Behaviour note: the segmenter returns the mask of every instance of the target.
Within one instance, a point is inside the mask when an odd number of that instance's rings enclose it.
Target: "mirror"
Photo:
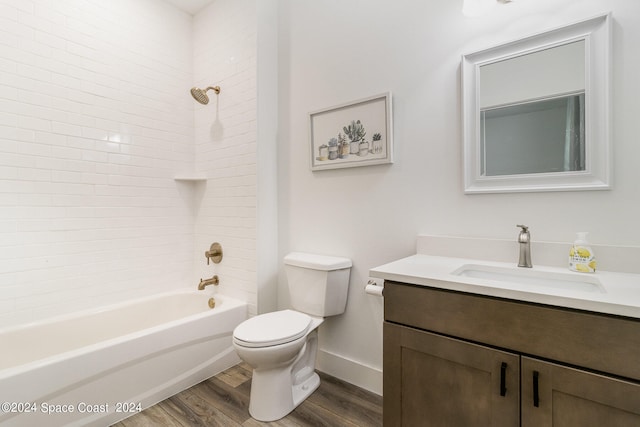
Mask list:
[[[589,20],[492,48],[463,56],[462,68],[463,88],[463,140],[465,193],[610,189],[609,116],[609,15],[604,15]]]

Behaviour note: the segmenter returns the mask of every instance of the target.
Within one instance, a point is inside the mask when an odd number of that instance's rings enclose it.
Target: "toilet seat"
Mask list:
[[[312,321],[311,317],[303,313],[291,310],[283,310],[256,316],[245,321],[236,327],[233,334],[234,340],[238,345],[255,348],[273,346],[294,341],[304,336],[308,331]]]

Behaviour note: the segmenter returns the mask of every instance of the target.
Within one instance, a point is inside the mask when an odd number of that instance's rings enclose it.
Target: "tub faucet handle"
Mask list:
[[[221,262],[223,255],[222,247],[221,247],[220,243],[216,242],[215,242],[211,245],[210,250],[209,250],[205,252],[205,256],[207,260],[207,264],[209,265],[211,259],[215,265]]]

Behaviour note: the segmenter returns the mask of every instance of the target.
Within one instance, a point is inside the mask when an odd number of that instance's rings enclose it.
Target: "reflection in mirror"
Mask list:
[[[584,93],[533,102],[481,110],[481,174],[485,176],[576,171],[585,171],[585,150]]]
[[[480,67],[480,113],[481,175],[487,176],[556,172],[585,171],[585,41],[581,40],[486,64]]]
[[[608,189],[610,176],[609,119],[609,14],[463,56],[462,60],[464,177],[466,193]]]

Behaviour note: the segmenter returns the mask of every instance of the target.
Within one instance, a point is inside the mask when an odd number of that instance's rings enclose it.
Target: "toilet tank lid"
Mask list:
[[[300,267],[318,270],[323,270],[328,271],[349,268],[353,265],[349,258],[330,256],[298,252],[293,252],[285,256],[284,260],[284,264]]]

